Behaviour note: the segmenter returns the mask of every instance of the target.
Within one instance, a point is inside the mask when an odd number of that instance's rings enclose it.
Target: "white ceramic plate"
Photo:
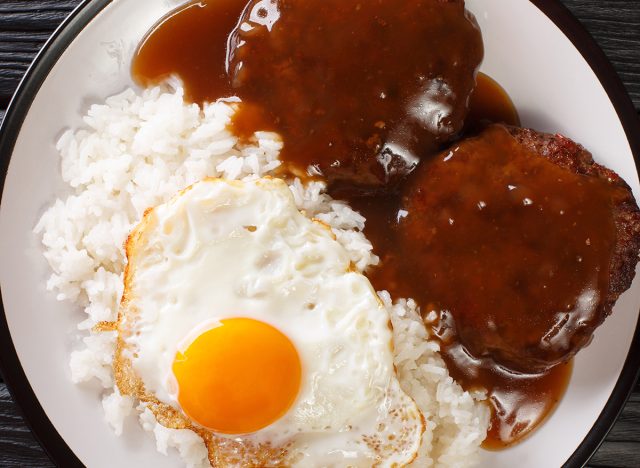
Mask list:
[[[68,355],[75,345],[74,328],[80,314],[45,291],[45,281],[49,272],[32,229],[44,209],[63,190],[54,143],[64,128],[78,126],[89,103],[120,91],[131,84],[128,69],[132,53],[145,32],[167,11],[179,4],[180,0],[94,0],[81,5],[54,36],[28,73],[7,114],[0,137],[0,152],[6,172],[0,215],[0,282],[5,315],[0,318],[0,348],[3,372],[34,431],[55,462],[65,467],[83,464],[92,467],[182,466],[174,453],[167,458],[155,452],[153,440],[132,422],[118,440],[104,422],[102,409],[96,389],[71,385],[68,367]],[[632,186],[637,198],[640,192],[634,154],[640,155],[640,133],[635,112],[621,84],[601,51],[570,14],[556,0],[468,0],[468,7],[475,14],[483,30],[486,54],[482,70],[499,81],[509,92],[521,113],[523,124],[544,131],[559,132],[579,141],[594,153],[595,159],[618,172]],[[634,384],[640,360],[640,333],[636,332],[640,305],[640,283],[639,278],[619,301],[611,318],[597,332],[593,344],[576,357],[574,376],[564,399],[545,425],[523,443],[510,450],[483,454],[483,466],[502,467],[578,466],[584,464],[610,428]]]

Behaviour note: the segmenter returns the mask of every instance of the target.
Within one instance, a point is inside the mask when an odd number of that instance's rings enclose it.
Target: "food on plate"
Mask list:
[[[461,131],[468,111],[468,99],[475,86],[474,78],[483,56],[483,45],[479,28],[461,0],[405,2],[401,9],[395,1],[355,2],[339,0],[254,0],[241,2],[244,12],[229,38],[225,74],[211,76],[211,81],[205,84],[200,76],[182,75],[187,87],[194,86],[197,96],[209,96],[216,93],[199,91],[203,85],[218,92],[217,97],[230,93],[240,97],[244,103],[234,121],[235,130],[250,135],[256,130],[276,130],[285,142],[281,158],[295,174],[319,176],[331,183],[340,183],[344,190],[373,189],[396,183],[413,170],[420,158],[435,152]],[[172,60],[166,50],[172,30],[179,33],[191,16],[193,27],[207,27],[215,36],[229,24],[225,13],[236,7],[234,2],[207,1],[189,4],[171,16],[146,39],[136,59],[135,72],[144,83],[165,76],[157,70],[182,71],[185,67],[185,59]],[[228,43],[220,41],[214,45],[223,50]],[[205,15],[197,16],[199,10],[212,10]],[[178,40],[171,48],[183,46]]]
[[[330,227],[301,215],[284,180],[266,179],[243,183],[211,179],[190,187],[167,203],[148,211],[130,236],[126,246],[128,262],[118,325],[119,341],[114,365],[119,391],[149,404],[157,419],[169,427],[194,429],[208,445],[210,462],[224,466],[237,461],[243,466],[276,466],[312,463],[317,466],[406,465],[416,457],[424,428],[423,417],[414,401],[402,390],[394,370],[389,314],[364,275],[352,270],[348,252],[335,239]]]
[[[54,204],[44,215],[38,226],[53,273],[48,286],[60,296],[85,309],[86,319],[79,325],[86,335],[71,356],[72,381],[80,383],[96,380],[104,387],[103,404],[106,420],[116,433],[130,439],[134,425],[124,423],[134,417],[156,440],[159,451],[177,450],[187,466],[210,466],[208,451],[200,435],[188,429],[180,429],[154,414],[158,408],[122,393],[114,384],[113,359],[117,336],[117,315],[124,284],[125,253],[123,245],[148,208],[169,203],[178,191],[209,177],[225,179],[224,184],[247,184],[278,166],[278,153],[282,144],[276,134],[258,132],[248,144],[233,136],[229,129],[236,105],[218,102],[199,107],[184,101],[182,88],[169,92],[154,88],[138,92],[130,90],[91,107],[85,117],[86,127],[63,135],[58,144],[62,159],[62,176],[72,193]],[[419,407],[426,426],[414,466],[458,466],[474,464],[489,423],[489,412],[482,392],[465,392],[450,376],[438,352],[438,346],[420,318],[414,301],[397,300],[394,304],[388,294],[381,294],[385,309],[393,324],[393,364],[402,389]],[[288,185],[299,212],[328,226],[348,256],[348,264],[353,273],[360,273],[378,261],[362,231],[364,219],[343,202],[333,199],[324,192],[324,183],[291,180]],[[244,259],[240,256],[224,264],[225,269]],[[315,230],[329,237],[328,231],[314,222]],[[221,305],[217,299],[209,308],[213,315]],[[350,298],[335,297],[339,306]],[[297,220],[300,213],[292,210],[292,217]],[[255,224],[246,224],[248,235]],[[299,304],[301,314],[306,304]],[[155,287],[153,294],[163,292]]]
[[[63,179],[75,192],[52,206],[37,225],[54,272],[47,286],[86,310],[84,348],[73,352],[71,367],[75,383],[97,378],[106,390],[103,402],[108,423],[121,434],[126,416],[136,413],[144,429],[154,432],[160,452],[175,446],[188,466],[470,466],[476,462],[480,445],[499,449],[522,440],[545,420],[562,396],[571,375],[571,358],[588,342],[633,278],[640,248],[640,213],[628,185],[612,171],[596,164],[585,149],[565,137],[522,129],[514,104],[497,82],[477,71],[484,54],[480,29],[462,0],[348,2],[343,0],[207,0],[188,2],[161,20],[140,43],[131,73],[148,90],[129,90],[89,109],[85,129],[65,133],[59,143]]]

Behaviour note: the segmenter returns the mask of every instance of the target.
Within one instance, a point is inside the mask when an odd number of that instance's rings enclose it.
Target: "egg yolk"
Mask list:
[[[286,413],[296,398],[300,387],[301,367],[299,356],[291,341],[274,327],[259,321],[243,318],[221,320],[221,325],[203,333],[190,344],[186,350],[177,353],[172,368],[178,384],[178,400],[183,410],[192,420],[213,431],[228,434],[240,434],[254,432],[273,423]]]

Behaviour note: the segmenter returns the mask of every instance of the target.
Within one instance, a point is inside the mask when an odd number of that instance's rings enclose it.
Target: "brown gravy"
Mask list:
[[[489,76],[479,71],[476,80],[476,87],[471,97],[469,107],[469,113],[465,122],[465,134],[476,133],[488,124],[495,123],[503,123],[508,125],[517,126],[521,125],[520,118],[515,106],[507,92],[499,83]]]
[[[173,75],[178,76],[183,80],[187,100],[198,103],[213,102],[222,96],[234,96],[226,70],[226,47],[229,35],[236,26],[248,0],[216,0],[208,2],[197,1],[188,3],[170,13],[151,29],[138,48],[132,64],[132,75],[137,82],[144,86],[159,84]]]
[[[278,131],[284,137],[285,149],[281,155],[287,170],[297,175],[304,175],[310,163],[318,161],[312,175],[341,174],[363,174],[359,184],[376,185],[389,179],[398,168],[391,163],[383,171],[360,164],[382,151],[385,142],[399,143],[412,157],[431,155],[462,128],[465,109],[457,110],[446,119],[435,120],[453,130],[442,138],[421,134],[418,140],[410,138],[414,124],[403,119],[409,102],[426,89],[419,79],[401,92],[396,84],[400,76],[426,77],[433,84],[432,71],[420,69],[423,58],[432,56],[426,41],[412,42],[410,55],[384,49],[383,44],[407,48],[396,36],[407,25],[406,33],[419,34],[422,21],[428,21],[418,7],[420,0],[407,6],[407,16],[398,19],[396,2],[384,0],[361,3],[368,8],[377,9],[378,25],[362,25],[366,35],[349,40],[356,28],[349,27],[349,21],[363,21],[343,0],[324,0],[325,9],[302,8],[299,12],[308,23],[289,22],[285,14],[275,19],[272,1],[262,0],[252,17],[270,24],[253,32],[258,36],[284,44],[283,48],[270,52],[276,60],[267,60],[247,51],[261,52],[260,41],[236,49],[237,56],[227,57],[228,46],[239,38],[230,36],[242,16],[247,14],[247,0],[204,0],[190,3],[171,13],[158,24],[140,46],[132,68],[135,79],[143,85],[157,84],[175,73],[183,79],[188,100],[199,103],[212,101],[222,96],[239,95],[244,101],[233,122],[233,130],[240,136],[248,137],[257,129]],[[443,355],[452,374],[467,389],[483,387],[488,389],[493,412],[492,426],[484,446],[493,450],[518,442],[546,418],[564,393],[571,373],[571,364],[562,364],[538,375],[509,372],[490,359],[471,359],[456,337],[442,335]],[[405,215],[400,189],[363,197],[350,194],[349,201],[368,218],[366,233],[384,262],[369,275],[376,288],[388,290],[397,297],[408,296],[418,299],[426,316],[430,305],[450,299],[436,288],[425,289],[424,284],[412,280],[426,271],[416,271],[419,257],[412,251],[404,252],[398,241],[399,220]],[[476,90],[470,99],[470,114],[465,124],[464,133],[476,133],[491,121],[519,125],[518,115],[507,93],[492,79],[480,73]],[[326,61],[338,59],[338,68],[333,70],[324,63],[313,68],[296,61],[296,49],[286,42],[294,39],[309,44],[309,53],[318,54]],[[459,54],[460,38],[455,38],[455,28],[441,28],[442,39],[434,38],[443,48],[445,60]],[[371,64],[367,76],[350,77],[347,62],[367,57]],[[470,36],[480,35],[472,23],[463,23],[453,9],[462,2],[451,2],[451,18]],[[326,20],[345,18],[344,26],[330,37],[321,29]],[[371,28],[389,29],[389,24],[394,25],[379,43],[372,40]],[[430,103],[437,109],[448,96],[436,93]],[[448,285],[464,285],[464,279],[454,274]],[[358,156],[350,162],[339,159],[344,152]],[[468,52],[478,58],[482,54],[481,40],[477,49]],[[466,183],[474,174],[465,173],[456,183]],[[380,53],[385,54],[386,67],[375,62]],[[422,264],[437,271],[442,266],[436,263]],[[433,326],[436,333],[443,331],[441,321]],[[332,194],[345,195],[338,184]],[[240,73],[237,68],[241,62],[247,73]],[[531,198],[538,201],[540,193],[533,191]],[[327,102],[335,102],[331,109],[324,108]],[[439,164],[436,159],[422,164]],[[335,74],[317,76],[322,71]],[[420,57],[415,63],[407,58]],[[476,318],[482,323],[480,310]],[[406,69],[409,63],[417,69]]]
[[[278,130],[285,143],[281,158],[293,174],[304,175],[311,166],[312,174],[353,187],[376,188],[397,182],[414,168],[421,157],[435,152],[462,130],[467,111],[467,99],[474,87],[475,72],[483,57],[482,37],[475,20],[465,12],[463,0],[418,0],[406,3],[399,9],[396,0],[378,0],[362,2],[327,0],[214,0],[195,2],[170,15],[146,38],[134,62],[134,75],[143,85],[164,78],[172,72],[182,77],[190,97],[198,102],[222,96],[238,95],[244,103],[234,118],[234,128],[243,136],[251,135],[255,130]]]

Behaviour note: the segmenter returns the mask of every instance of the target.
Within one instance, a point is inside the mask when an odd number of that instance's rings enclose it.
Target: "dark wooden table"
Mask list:
[[[0,0],[0,120],[19,81],[37,52],[52,32],[81,0]],[[603,48],[622,78],[635,105],[640,111],[640,0],[562,0],[583,23]],[[35,440],[0,378],[0,467],[28,466],[41,467],[54,466]],[[613,429],[600,449],[591,461],[589,467],[640,467],[640,386],[638,386]]]

